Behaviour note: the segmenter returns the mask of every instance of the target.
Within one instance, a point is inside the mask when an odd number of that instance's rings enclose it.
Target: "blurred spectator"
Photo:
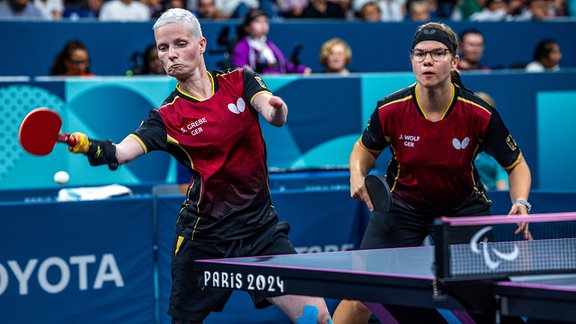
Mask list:
[[[337,4],[341,7],[344,12],[345,16],[345,18],[349,20],[353,20],[354,18],[354,12],[352,8],[352,4],[354,0],[327,0],[329,1]]]
[[[360,8],[357,15],[362,20],[368,22],[378,22],[382,20],[382,16],[380,8],[377,2],[375,1],[368,1],[363,4]]]
[[[265,13],[267,17],[272,18],[277,17],[280,9],[278,7],[275,0],[216,0],[215,2],[217,7],[227,16],[231,18],[242,18],[246,16],[251,9],[260,9]]]
[[[46,19],[51,20],[60,20],[63,18],[64,6],[63,0],[34,0],[34,4],[38,7],[43,14]]]
[[[65,9],[63,15],[64,18],[68,18],[72,20],[83,19],[98,18],[100,10],[105,0],[65,0]]]
[[[466,29],[459,34],[459,50],[460,60],[457,66],[458,71],[481,70],[487,71],[489,68],[481,63],[484,51],[484,36],[478,29]]]
[[[429,4],[431,15],[431,19],[450,19],[452,15],[457,4],[458,0],[426,0]]]
[[[430,20],[422,20],[424,21],[450,19],[456,5],[457,0],[408,0],[406,7],[409,13],[410,3],[413,1],[423,1],[427,3]]]
[[[556,71],[560,70],[559,63],[562,58],[562,53],[561,53],[559,44],[555,40],[551,39],[546,39],[538,43],[534,51],[533,57],[533,61],[528,64],[525,69],[528,72],[535,72]]]
[[[346,18],[346,14],[342,7],[338,4],[334,2],[326,0],[310,0],[308,5],[304,9],[300,17],[302,18],[323,19],[342,19]]]
[[[99,20],[104,21],[146,21],[150,20],[151,16],[149,8],[144,4],[136,0],[108,0],[110,1],[105,1],[101,8],[99,16]]]
[[[301,15],[304,9],[308,4],[310,0],[277,0],[282,17],[283,16],[287,18],[299,18]]]
[[[180,8],[185,9],[186,7],[186,5],[185,0],[164,0],[163,3],[164,11],[165,11],[172,8]]]
[[[536,21],[545,20],[556,18],[554,8],[551,1],[547,0],[527,0],[524,6],[516,11],[514,16],[511,16],[512,19],[518,21],[532,20]]]
[[[331,73],[343,75],[348,75],[350,72],[347,66],[352,62],[352,51],[349,45],[343,40],[339,38],[333,38],[323,43],[321,47],[319,58],[321,63],[324,67],[324,73]]]
[[[215,1],[217,8],[223,11],[225,15],[231,18],[241,18],[245,16],[251,9],[257,9],[259,5],[259,0],[217,0]]]
[[[247,67],[261,74],[305,73],[306,74],[312,73],[310,68],[299,64],[298,53],[293,53],[292,62],[288,61],[279,48],[271,41],[267,37],[270,27],[268,18],[262,10],[256,9],[252,9],[243,19],[243,21],[238,31],[240,39],[234,48],[231,58],[231,64],[235,67]]]
[[[155,44],[151,44],[145,48],[144,53],[137,52],[132,55],[133,66],[127,73],[128,76],[135,75],[165,75],[166,73],[158,57],[157,48]]]
[[[456,5],[453,10],[451,15],[451,19],[456,21],[465,20],[469,20],[472,15],[476,13],[481,12],[485,5],[487,0],[460,0]]]
[[[528,0],[528,4],[527,6],[528,10],[531,14],[531,20],[544,20],[549,19],[554,17],[549,5],[550,1],[546,0]]]
[[[570,6],[576,6],[576,1],[571,1],[570,5],[569,3],[567,2],[571,0],[551,0],[551,5],[552,15],[555,17],[569,17],[571,14],[570,10]],[[576,10],[576,8],[572,8],[572,11]],[[572,15],[572,16],[576,16],[576,15]]]
[[[153,18],[158,18],[165,10],[165,9],[164,5],[161,0],[140,0],[141,3],[147,6],[150,13],[150,17]]]
[[[567,0],[549,0],[545,2],[547,2],[547,6],[549,15],[547,18],[558,18],[565,17],[569,16],[569,12],[568,5],[566,1]]]
[[[408,20],[412,21],[425,22],[430,21],[431,17],[430,7],[428,2],[421,0],[411,1],[409,6],[408,13]]]
[[[491,190],[508,190],[508,175],[504,168],[498,164],[498,162],[491,156],[484,152],[480,152],[475,159],[474,164],[481,180],[486,189]],[[476,95],[481,98],[493,107],[496,107],[494,99],[488,94],[484,92],[477,92]]]
[[[508,15],[507,20],[511,21],[516,20],[524,20],[523,16],[526,11],[525,5],[525,1],[523,0],[508,0],[507,5],[507,13]]]
[[[501,21],[506,20],[508,15],[507,8],[507,3],[503,0],[487,0],[483,9],[479,12],[474,13],[469,17],[470,21]]]
[[[57,55],[51,68],[50,75],[55,76],[93,76],[90,70],[90,59],[88,50],[84,44],[80,40],[72,39],[66,43],[62,49]]]
[[[46,18],[38,7],[28,0],[4,0],[0,2],[0,19],[19,19],[42,20],[46,20]]]
[[[360,0],[354,1],[354,5],[353,7],[356,12],[359,12],[362,7],[366,2],[373,1],[377,3],[380,8],[381,16],[381,21],[403,21],[406,15],[406,0]]]
[[[166,74],[166,72],[160,61],[158,57],[157,47],[153,43],[146,48],[146,49],[143,55],[143,67],[142,74],[146,74],[161,75]]]
[[[197,5],[197,9],[195,13],[198,19],[209,19],[214,20],[227,19],[228,17],[224,12],[217,7],[214,0],[198,0]]]

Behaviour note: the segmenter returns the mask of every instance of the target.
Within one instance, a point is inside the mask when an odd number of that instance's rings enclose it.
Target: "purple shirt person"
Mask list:
[[[244,35],[236,45],[231,56],[231,62],[234,67],[245,67],[262,74],[279,74],[294,73],[307,74],[311,73],[311,68],[289,61],[278,47],[271,41],[266,38],[270,28],[267,16],[263,11],[256,9],[252,9],[244,18],[241,28]]]

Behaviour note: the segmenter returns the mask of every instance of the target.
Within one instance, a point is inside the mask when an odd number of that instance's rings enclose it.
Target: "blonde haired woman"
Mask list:
[[[348,75],[350,71],[347,66],[352,60],[352,51],[349,45],[343,40],[339,38],[333,38],[323,43],[321,48],[319,58],[321,63],[324,67],[324,73],[333,73],[343,75]]]

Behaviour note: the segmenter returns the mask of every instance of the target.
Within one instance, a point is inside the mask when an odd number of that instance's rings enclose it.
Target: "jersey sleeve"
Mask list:
[[[244,92],[247,99],[252,102],[254,97],[258,94],[262,92],[272,93],[267,87],[261,76],[249,69],[244,68],[243,70]]]
[[[385,137],[382,129],[382,125],[380,120],[380,116],[378,107],[380,107],[382,102],[381,101],[377,103],[377,107],[372,114],[365,128],[361,137],[361,144],[369,150],[375,152],[379,152],[385,149],[389,144]]]
[[[156,150],[166,151],[168,148],[166,127],[157,109],[152,109],[149,113],[148,117],[142,123],[132,134],[140,143],[143,147],[146,153]]]
[[[513,137],[510,133],[496,109],[493,109],[484,139],[483,146],[485,151],[496,159],[500,165],[507,169],[515,165],[521,155],[521,151]]]

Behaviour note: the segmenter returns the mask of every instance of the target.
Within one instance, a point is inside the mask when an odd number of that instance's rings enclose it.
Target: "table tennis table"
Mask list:
[[[333,252],[321,253],[204,260],[197,261],[197,268],[204,273],[203,282],[205,286],[248,290],[266,291],[273,293],[308,295],[339,299],[352,299],[385,304],[460,310],[468,309],[458,299],[450,295],[439,292],[433,269],[434,247],[430,246],[421,247]],[[576,320],[576,274],[559,275],[515,276],[506,281],[497,281],[493,283],[494,298],[498,300],[498,311],[501,315],[512,316],[525,316],[548,320],[571,321]]]
[[[362,250],[302,254],[248,257],[204,260],[197,260],[197,269],[202,275],[200,282],[203,286],[250,291],[260,291],[276,294],[296,294],[338,299],[351,299],[381,305],[392,305],[453,310],[457,313],[476,312],[485,313],[496,316],[527,317],[533,319],[576,322],[576,272],[570,271],[532,274],[528,275],[496,275],[453,278],[438,277],[437,265],[438,246],[419,246],[403,248]],[[549,253],[537,254],[521,244],[540,244],[539,240],[518,242],[522,251],[537,259],[546,258]],[[563,256],[572,268],[576,255],[570,252]],[[568,239],[566,243],[571,250],[576,246],[576,239]]]

